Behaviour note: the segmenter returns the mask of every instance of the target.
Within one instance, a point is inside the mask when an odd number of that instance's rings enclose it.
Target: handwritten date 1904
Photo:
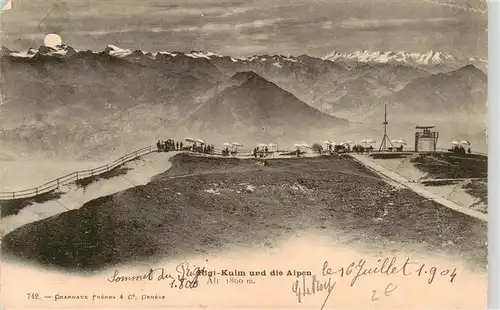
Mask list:
[[[366,260],[362,259],[356,262],[352,262],[348,265],[335,270],[329,267],[328,261],[324,261],[322,272],[323,276],[330,276],[336,274],[340,274],[341,278],[352,275],[350,286],[354,286],[358,279],[364,276],[378,274],[390,276],[400,274],[406,276],[415,275],[421,277],[427,277],[427,283],[432,284],[435,279],[436,275],[444,276],[448,276],[451,283],[453,282],[457,274],[456,269],[446,269],[438,270],[438,268],[433,266],[428,266],[423,263],[413,262],[409,257],[402,263],[395,257],[390,258],[378,259],[377,263],[372,265],[368,265]]]

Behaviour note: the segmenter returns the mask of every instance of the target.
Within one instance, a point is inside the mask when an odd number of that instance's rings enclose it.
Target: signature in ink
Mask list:
[[[327,291],[327,295],[322,305],[321,310],[323,309],[336,285],[336,282],[329,278],[327,280],[321,281],[317,279],[316,275],[314,275],[310,278],[303,275],[302,279],[296,280],[292,286],[292,290],[295,294],[297,298],[299,303],[301,303],[304,297],[309,295],[313,295]]]

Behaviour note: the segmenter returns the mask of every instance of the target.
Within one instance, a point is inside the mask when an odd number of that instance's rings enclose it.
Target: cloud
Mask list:
[[[176,32],[192,32],[200,30],[200,27],[174,27],[176,28],[172,28],[171,31]],[[160,31],[152,31],[155,32],[162,32]]]
[[[99,29],[95,30],[79,31],[72,31],[71,33],[72,35],[91,36],[103,36],[111,34],[116,34],[132,32],[137,31],[144,31],[144,28],[138,27],[126,27],[128,28],[116,29]],[[159,29],[157,28],[153,28],[157,30]]]
[[[262,28],[271,26],[275,24],[284,22],[284,18],[274,18],[272,19],[254,20],[254,21],[235,25],[235,28],[239,30],[244,29],[258,28]]]
[[[246,7],[235,7],[237,8],[228,9],[231,11],[229,12],[228,13],[226,8],[226,13],[223,14],[218,17],[226,17],[241,14],[255,10],[254,8]]]
[[[390,28],[406,26],[427,26],[446,25],[460,22],[460,20],[455,18],[431,18],[421,19],[417,18],[413,19],[362,19],[352,18],[342,22],[340,27],[347,29],[371,29]]]
[[[207,33],[228,32],[236,32],[244,30],[253,29],[259,29],[272,26],[276,24],[284,22],[284,19],[280,18],[275,18],[273,19],[268,19],[256,20],[249,22],[241,23],[237,24],[223,23],[208,23],[200,27],[190,26],[173,28],[172,31],[178,32],[187,31],[187,32],[198,31]]]
[[[333,27],[333,22],[331,21],[327,21],[323,23],[322,24],[321,28],[326,30],[334,28]]]
[[[424,0],[424,2],[429,3],[440,6],[452,8],[462,10],[462,11],[478,13],[487,15],[487,1],[481,0],[478,4],[483,7],[486,9],[484,9],[477,7],[473,7],[464,5],[456,4],[456,0],[448,2],[439,1],[431,0]]]
[[[223,13],[228,10],[224,10],[224,8],[218,8],[218,7],[199,9],[201,8],[183,8],[180,7],[176,8],[171,8],[163,10],[158,10],[149,14],[154,15],[160,15],[179,16],[183,16],[190,15],[199,16],[208,14],[212,14]]]
[[[247,56],[256,54],[269,52],[269,46],[265,45],[253,44],[235,44],[235,45],[224,47],[222,48],[222,52],[225,54],[230,55],[234,55],[237,57],[245,57]]]
[[[202,26],[200,29],[203,32],[211,32],[209,33],[218,32],[229,32],[234,30],[234,26],[230,24],[222,24],[210,23]]]
[[[151,15],[164,16],[173,16],[177,17],[182,16],[208,16],[220,18],[230,17],[235,15],[242,14],[249,12],[254,10],[254,8],[248,7],[207,7],[203,8],[187,7],[173,7],[175,8],[162,9],[158,9],[157,11],[150,13]]]

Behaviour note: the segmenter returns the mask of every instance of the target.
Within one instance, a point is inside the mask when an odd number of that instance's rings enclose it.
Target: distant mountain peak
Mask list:
[[[468,63],[470,60],[458,60],[455,56],[434,50],[430,50],[424,53],[410,53],[403,51],[396,52],[392,51],[383,52],[379,51],[362,50],[349,53],[345,53],[334,51],[322,59],[334,62],[349,62],[372,63],[383,63],[404,64],[412,66],[424,66],[457,65],[457,63]]]
[[[114,45],[107,45],[105,49],[104,50],[105,53],[107,53],[112,56],[119,57],[124,57],[129,55],[132,54],[132,51],[128,49],[123,49],[118,47]]]
[[[488,78],[487,77],[486,73],[485,73],[480,69],[476,67],[476,66],[472,64],[468,64],[468,65],[462,67],[458,69],[451,72],[449,73],[452,74],[466,74],[467,76],[474,75],[479,76],[484,79]]]
[[[263,79],[262,77],[257,74],[253,71],[242,71],[235,73],[231,78],[231,79],[239,81],[246,81],[250,79]]]

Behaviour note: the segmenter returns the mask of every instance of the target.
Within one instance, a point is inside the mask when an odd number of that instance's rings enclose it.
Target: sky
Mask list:
[[[42,45],[44,36],[49,33],[57,33],[62,37],[63,43],[78,49],[102,50],[109,44],[134,50],[139,49],[150,52],[163,51],[178,51],[185,52],[197,50],[237,57],[244,57],[258,54],[307,55],[322,57],[334,51],[347,53],[362,50],[421,52],[432,50],[450,53],[458,57],[474,57],[487,58],[487,9],[485,1],[479,0],[257,0],[43,0],[14,0],[12,9],[0,13],[1,29],[1,44],[11,49],[19,50]]]

